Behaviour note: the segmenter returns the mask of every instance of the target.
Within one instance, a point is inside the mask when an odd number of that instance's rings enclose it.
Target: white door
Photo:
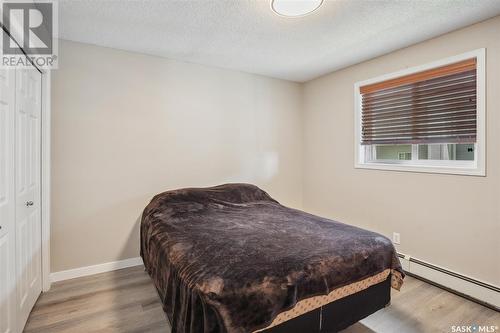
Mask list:
[[[0,333],[11,333],[15,331],[16,310],[16,288],[15,249],[15,231],[14,214],[15,210],[14,187],[14,140],[15,128],[14,124],[15,108],[15,70],[0,69]]]
[[[15,194],[16,206],[15,213],[16,235],[17,309],[17,325],[20,332],[23,328],[31,310],[41,292],[41,222],[40,199],[40,159],[41,139],[40,135],[41,101],[41,74],[35,69],[16,69],[15,110],[15,129],[16,133],[15,144],[15,174]]]

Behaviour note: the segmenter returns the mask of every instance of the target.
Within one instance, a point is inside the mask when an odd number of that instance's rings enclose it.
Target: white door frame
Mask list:
[[[42,99],[41,122],[41,211],[41,251],[42,283],[42,291],[45,292],[49,290],[51,285],[50,276],[50,244],[51,236],[50,231],[51,217],[50,213],[51,203],[51,70],[42,70]]]

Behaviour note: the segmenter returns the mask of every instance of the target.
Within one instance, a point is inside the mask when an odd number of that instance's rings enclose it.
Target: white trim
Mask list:
[[[355,167],[357,168],[381,170],[403,171],[410,172],[436,173],[447,174],[465,175],[484,176],[481,170],[476,170],[473,165],[475,164],[467,161],[451,161],[454,162],[444,165],[439,165],[450,161],[431,161],[435,164],[429,165],[427,160],[414,161],[408,160],[388,160],[383,162],[380,161],[366,162]]]
[[[428,280],[461,293],[472,297],[483,302],[490,304],[500,309],[500,293],[482,286],[450,275],[412,261],[410,261],[410,256],[405,255],[405,258],[400,258],[400,261],[404,270],[410,273]],[[449,269],[442,267],[444,269],[449,270]]]
[[[61,271],[50,274],[50,278],[51,282],[56,282],[70,279],[92,275],[116,270],[135,266],[142,265],[143,262],[141,257],[137,257],[111,262],[78,268],[62,271]]]
[[[486,140],[486,88],[486,49],[483,48],[475,51],[476,55],[477,65],[477,126],[477,143],[475,149],[477,156],[477,164],[476,168],[478,173],[482,176],[486,176],[486,147],[487,143]]]
[[[42,71],[42,100],[41,123],[41,254],[42,260],[42,291],[47,292],[50,288],[50,237],[50,223],[51,179],[51,92],[51,71]]]
[[[411,160],[413,161],[417,161],[418,159],[418,145],[414,144],[411,145],[412,150],[411,155]]]
[[[495,306],[500,308],[500,294],[494,291],[476,284],[455,277],[411,261],[409,255],[404,255],[404,258],[400,258],[401,265],[405,271],[429,280],[436,283]],[[142,258],[136,257],[123,260],[83,267],[52,273],[50,276],[52,282],[56,282],[81,277],[142,265],[143,263]]]
[[[355,149],[354,168],[386,170],[433,173],[439,173],[463,175],[486,176],[486,48],[476,50],[423,65],[402,70],[370,79],[358,82],[354,84],[354,101]],[[429,162],[399,163],[366,162],[365,153],[365,149],[361,149],[361,117],[360,113],[361,103],[361,98],[360,87],[371,84],[395,78],[420,72],[472,58],[477,58],[477,141],[475,147],[475,161],[471,164],[459,164],[440,166],[434,162],[429,166]]]

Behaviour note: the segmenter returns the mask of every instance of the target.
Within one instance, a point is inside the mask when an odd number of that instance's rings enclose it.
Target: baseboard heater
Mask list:
[[[424,281],[465,298],[497,311],[500,311],[500,289],[499,287],[449,270],[410,256],[398,252],[404,270],[408,275]]]

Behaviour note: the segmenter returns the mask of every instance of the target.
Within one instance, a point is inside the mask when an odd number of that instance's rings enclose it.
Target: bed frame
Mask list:
[[[290,320],[266,330],[261,333],[330,333],[337,332],[346,328],[375,312],[385,307],[390,304],[391,277],[389,276],[386,280],[370,287],[364,290],[337,300],[315,310],[306,313],[296,318]]]

